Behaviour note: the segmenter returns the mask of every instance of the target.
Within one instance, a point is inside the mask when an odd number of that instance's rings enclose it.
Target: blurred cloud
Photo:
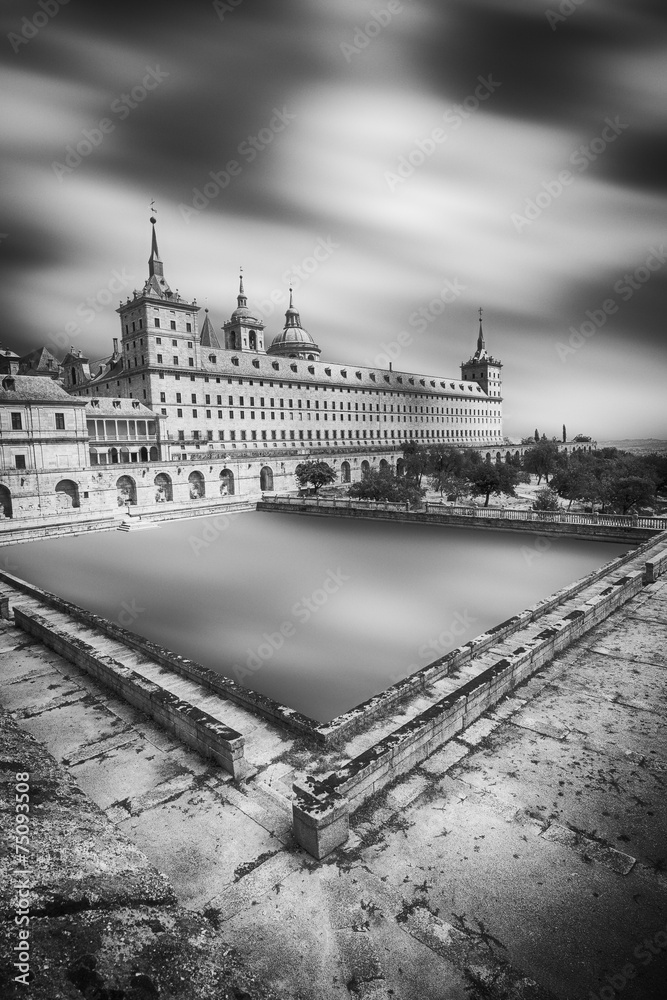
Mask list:
[[[535,423],[556,434],[563,420],[599,437],[664,434],[665,402],[646,407],[646,385],[665,362],[663,307],[666,271],[658,270],[566,364],[557,359],[555,344],[611,294],[615,282],[638,267],[664,232],[666,209],[665,11],[653,1],[586,0],[555,27],[546,16],[560,4],[511,0],[344,0],[334,5],[321,0],[244,0],[221,20],[210,2],[179,6],[145,3],[119,15],[117,4],[68,4],[16,52],[8,40],[0,65],[0,84],[9,96],[3,129],[0,266],[5,346],[28,351],[65,327],[82,301],[106,285],[113,270],[126,268],[138,287],[144,279],[148,252],[148,203],[158,201],[160,246],[170,284],[207,307],[219,327],[234,307],[238,266],[243,264],[250,303],[260,308],[322,238],[336,247],[295,292],[304,323],[330,359],[368,365],[404,329],[413,337],[395,364],[408,370],[452,376],[475,345],[477,307],[483,304],[488,347],[505,362],[507,434],[529,433]],[[94,359],[108,354],[118,319],[110,306],[80,331],[77,345]],[[242,170],[203,210],[186,221],[181,207],[233,158]],[[106,117],[114,126],[75,168],[59,179],[53,165]],[[592,144],[615,117],[627,126],[582,168],[571,157]],[[462,290],[438,315],[417,327],[414,314],[437,297],[447,280]],[[2,34],[17,33],[31,12],[22,1],[8,0],[0,13]],[[268,126],[278,110],[290,120],[250,161],[245,143]],[[520,230],[511,220],[531,202],[542,205],[565,169],[573,179]],[[124,100],[158,66],[163,80],[131,108]],[[416,150],[428,149],[419,165],[393,187],[387,179]],[[492,93],[469,111],[479,78],[497,81]],[[264,312],[270,336],[282,327],[282,308]]]

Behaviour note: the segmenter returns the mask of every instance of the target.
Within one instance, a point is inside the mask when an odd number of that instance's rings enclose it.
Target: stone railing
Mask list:
[[[595,525],[630,528],[634,527],[663,530],[667,527],[667,517],[650,517],[631,515],[586,513],[559,511],[544,512],[515,508],[468,505],[458,505],[429,501],[413,507],[407,502],[377,501],[344,497],[320,497],[313,495],[304,497],[264,494],[262,501],[293,505],[297,507],[310,504],[329,509],[389,510],[420,514],[439,514],[444,518],[456,516],[467,516],[480,518],[513,520],[526,522]]]

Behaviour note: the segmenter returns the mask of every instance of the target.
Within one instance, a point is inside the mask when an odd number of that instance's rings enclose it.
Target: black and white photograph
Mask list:
[[[14,1000],[659,1000],[667,977],[667,344],[667,11],[662,0],[200,0],[128,4],[106,0],[4,0],[0,12],[0,764],[0,996]]]

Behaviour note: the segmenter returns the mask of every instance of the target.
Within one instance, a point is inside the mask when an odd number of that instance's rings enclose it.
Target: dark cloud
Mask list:
[[[605,70],[599,63],[603,55],[606,67],[615,54],[645,47],[656,29],[665,30],[665,20],[651,3],[636,5],[634,10],[615,10],[600,4],[594,11],[584,5],[552,29],[545,15],[547,10],[558,13],[560,2],[519,4],[498,2],[494,0],[456,0],[451,4],[436,7],[441,16],[441,27],[424,43],[421,63],[427,78],[437,92],[446,91],[460,100],[468,94],[478,75],[493,74],[502,84],[489,107],[492,113],[512,115],[524,119],[585,126],[607,102]]]

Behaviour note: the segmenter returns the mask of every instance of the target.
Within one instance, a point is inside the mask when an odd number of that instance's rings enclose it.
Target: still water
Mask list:
[[[128,533],[114,531],[21,544],[6,550],[5,565],[11,572],[321,721],[327,721],[468,640],[626,551],[627,546],[570,539],[537,540],[536,535],[247,511],[229,518],[200,518],[164,524],[155,529]]]

